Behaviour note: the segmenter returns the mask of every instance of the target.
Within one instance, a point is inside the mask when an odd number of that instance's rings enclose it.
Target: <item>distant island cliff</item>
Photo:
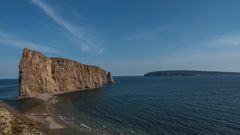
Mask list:
[[[151,72],[144,74],[144,76],[149,77],[159,77],[157,76],[161,77],[176,76],[209,76],[226,75],[240,75],[240,73],[234,72],[227,72],[211,71],[203,71],[187,70],[169,70],[167,71],[157,71]]]
[[[40,94],[52,94],[71,91],[78,90],[83,90],[87,89],[101,87],[113,83],[113,79],[110,72],[106,72],[106,71],[100,68],[95,66],[85,65],[68,59],[62,58],[49,58],[45,56],[40,52],[34,51],[28,49],[24,49],[19,67],[20,94],[20,97],[31,97],[36,96]]]

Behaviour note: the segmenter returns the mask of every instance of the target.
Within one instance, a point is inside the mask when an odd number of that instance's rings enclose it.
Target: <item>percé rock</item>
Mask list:
[[[108,73],[104,70],[100,68],[95,66],[85,65],[68,59],[62,58],[49,58],[45,56],[40,52],[34,51],[28,49],[24,49],[19,67],[20,94],[20,97],[31,97],[36,96],[40,94],[53,94],[71,91],[78,90],[83,90],[87,89],[101,87],[110,84],[114,82],[112,78],[111,73]]]
[[[0,103],[0,135],[43,135],[47,133],[48,132],[46,128],[41,125],[41,123],[35,122],[26,118],[15,111],[5,104],[1,102]]]

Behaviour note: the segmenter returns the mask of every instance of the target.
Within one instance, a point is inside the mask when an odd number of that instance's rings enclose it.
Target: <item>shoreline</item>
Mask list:
[[[32,120],[37,121],[45,125],[46,125],[46,127],[54,133],[57,134],[65,134],[69,132],[78,133],[88,134],[92,134],[96,133],[96,131],[90,127],[84,124],[85,123],[80,123],[80,125],[77,124],[72,121],[75,119],[71,118],[72,119],[66,118],[57,113],[55,109],[55,105],[58,101],[57,99],[59,95],[68,93],[70,92],[63,92],[65,93],[51,94],[44,94],[40,96],[36,97],[22,98],[20,99],[35,100],[36,100],[37,103],[36,107],[34,104],[34,107],[27,107],[26,106],[25,111],[22,112],[20,111],[23,115]],[[74,92],[76,91],[71,91]]]
[[[38,99],[43,101],[47,101],[48,100],[52,97],[61,95],[66,94],[77,92],[83,91],[87,91],[97,89],[102,88],[106,86],[110,85],[112,84],[107,84],[109,85],[105,85],[100,87],[87,88],[83,89],[70,90],[66,91],[60,91],[52,93],[50,93],[38,94],[34,96],[30,96],[26,97],[19,96],[16,98],[23,99],[29,99],[33,98],[34,99]]]
[[[67,134],[70,132],[74,134],[78,134],[81,133],[85,135],[89,135],[102,134],[104,133],[103,129],[93,128],[81,122],[77,121],[76,122],[74,118],[66,118],[65,116],[61,116],[56,110],[55,104],[59,102],[57,98],[62,95],[66,95],[72,93],[84,91],[97,90],[97,89],[105,87],[106,86],[101,86],[103,87],[99,87],[91,88],[74,90],[64,91],[57,92],[53,94],[40,94],[30,97],[20,97],[19,95],[18,99],[25,100],[33,100],[29,103],[31,104],[34,99],[35,101],[36,99],[37,105],[30,107],[29,106],[25,107],[25,111],[23,111],[23,115],[33,120],[43,123],[50,130],[57,134]],[[108,133],[108,131],[105,132]]]
[[[40,122],[43,123],[47,127],[52,130],[65,128],[68,126],[58,119],[57,118],[52,110],[53,110],[53,104],[51,103],[52,101],[52,97],[51,97],[46,100],[42,100],[38,98],[30,98],[26,100],[37,100],[36,106],[32,107],[28,107],[28,105],[22,113],[24,113],[22,114],[29,118]]]

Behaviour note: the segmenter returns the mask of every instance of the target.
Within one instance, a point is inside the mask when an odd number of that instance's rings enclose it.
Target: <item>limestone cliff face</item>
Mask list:
[[[43,128],[41,124],[28,119],[21,115],[16,112],[9,107],[5,104],[1,102],[0,103],[0,135],[42,135],[46,134],[46,129]]]
[[[68,59],[60,58],[49,58],[38,52],[27,49],[24,49],[21,61],[19,67],[20,94],[20,97],[30,97],[38,95],[47,93],[52,94],[76,90],[83,90],[91,88],[101,87],[108,84],[113,83],[113,80],[111,74],[100,68],[95,66],[85,65]]]

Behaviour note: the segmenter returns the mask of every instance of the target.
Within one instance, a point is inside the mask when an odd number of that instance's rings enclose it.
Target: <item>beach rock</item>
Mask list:
[[[79,63],[75,61],[63,58],[49,58],[45,56],[40,52],[34,51],[28,49],[24,49],[19,67],[20,94],[20,97],[31,97],[46,93],[49,94],[55,94],[65,92],[78,90],[82,90],[94,88],[101,87],[105,85],[111,84],[113,81],[111,74],[100,68],[95,66],[87,65]]]
[[[41,123],[35,122],[26,118],[22,115],[19,114],[4,103],[0,102],[0,135],[42,135],[46,134],[47,130],[42,127]]]

